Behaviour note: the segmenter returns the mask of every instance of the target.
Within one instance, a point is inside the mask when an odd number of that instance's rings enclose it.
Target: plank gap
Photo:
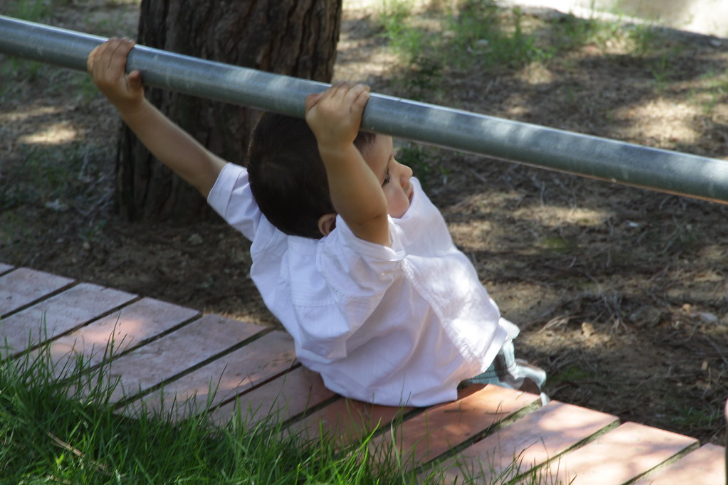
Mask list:
[[[480,431],[437,456],[419,465],[415,471],[415,473],[419,474],[431,468],[433,464],[439,464],[451,458],[460,453],[469,447],[496,433],[500,430],[517,421],[529,414],[543,407],[541,401],[537,399],[528,405],[520,409]]]
[[[129,305],[137,302],[143,298],[137,295],[134,298],[111,309],[98,314],[77,325],[49,338],[46,338],[42,341],[31,345],[31,346],[8,357],[10,359],[14,359],[19,357],[25,353],[38,350],[44,346],[50,344],[55,341],[81,329],[86,326],[96,321],[107,317]],[[1,362],[4,359],[0,359]]]
[[[76,280],[72,280],[63,286],[51,291],[48,293],[38,297],[37,299],[21,305],[0,315],[0,319],[6,319],[35,305],[41,302],[58,295],[59,294],[70,289],[79,284]],[[11,272],[15,274],[18,270]]]
[[[632,479],[625,482],[624,485],[632,484],[657,473],[661,470],[673,464],[693,452],[699,449],[700,445],[699,441],[695,441],[694,443],[679,451],[672,456],[662,462],[647,470]]]
[[[159,383],[153,386],[135,394],[128,395],[118,401],[114,408],[115,412],[133,402],[162,389],[169,384],[182,378],[219,359],[244,347],[270,333],[275,329],[267,328],[222,351],[188,368],[183,371],[166,378]],[[121,355],[117,356],[112,360],[117,359],[132,352],[140,349],[141,345]],[[207,412],[219,406],[217,403],[214,407],[209,410],[202,410],[200,414]],[[220,406],[230,401],[236,397],[235,395],[233,398],[225,400]],[[160,338],[156,338],[144,344],[147,345]],[[193,322],[188,322],[186,325]],[[276,378],[274,377],[268,380]]]

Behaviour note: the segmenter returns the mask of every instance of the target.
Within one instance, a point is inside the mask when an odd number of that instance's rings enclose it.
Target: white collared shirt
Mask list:
[[[391,245],[387,247],[363,241],[353,234],[341,217],[337,217],[336,228],[327,237],[317,240],[287,235],[276,229],[260,212],[250,190],[247,172],[242,166],[226,164],[208,197],[209,204],[231,225],[251,240],[251,276],[267,306],[293,337],[298,360],[313,371],[320,373],[329,389],[346,397],[386,405],[428,406],[455,399],[459,382],[486,370],[503,344],[507,332],[499,322],[500,314],[496,304],[491,300],[467,257],[455,247],[443,218],[413,177],[414,195],[411,206],[401,219],[389,218]]]

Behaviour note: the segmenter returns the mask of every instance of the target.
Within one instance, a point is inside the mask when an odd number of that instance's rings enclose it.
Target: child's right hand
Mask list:
[[[306,121],[316,137],[320,149],[327,148],[343,150],[353,143],[359,131],[363,111],[369,98],[370,88],[364,84],[344,83],[336,83],[324,92],[310,95],[306,99]]]
[[[135,45],[133,41],[126,39],[112,38],[95,48],[89,55],[87,62],[87,68],[98,88],[123,115],[135,112],[144,103],[144,92],[141,79],[141,74],[138,70],[125,75],[127,56]]]

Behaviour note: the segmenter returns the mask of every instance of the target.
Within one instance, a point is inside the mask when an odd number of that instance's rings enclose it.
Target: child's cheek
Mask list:
[[[409,207],[409,201],[403,193],[399,193],[394,197],[389,200],[390,208],[391,209],[390,214],[392,217],[399,218],[403,217],[407,211]]]

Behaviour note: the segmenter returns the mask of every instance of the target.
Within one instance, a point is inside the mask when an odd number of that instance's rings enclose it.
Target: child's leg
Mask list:
[[[546,379],[545,371],[521,359],[516,359],[513,341],[520,332],[519,328],[508,320],[501,318],[500,324],[508,330],[508,336],[496,358],[489,368],[481,374],[465,381],[466,385],[477,384],[493,384],[536,394],[541,394],[540,390]]]

